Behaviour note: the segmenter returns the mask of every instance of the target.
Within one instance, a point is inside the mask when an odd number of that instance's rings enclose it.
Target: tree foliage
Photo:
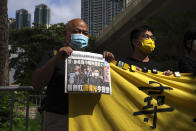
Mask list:
[[[3,126],[3,124],[9,120],[10,114],[9,115],[10,111],[10,107],[8,106],[8,102],[11,101],[11,94],[10,96],[7,92],[6,95],[5,94],[3,98],[1,98],[0,105],[0,117],[1,115],[0,120],[0,130]]]
[[[9,43],[11,46],[10,54],[14,54],[17,56],[15,57],[11,57],[10,64],[10,68],[16,69],[15,70],[14,78],[15,82],[16,83],[22,85],[31,85],[32,73],[35,69],[37,65],[42,57],[46,52],[55,48],[60,47],[63,45],[64,41],[64,33],[66,25],[63,23],[56,24],[47,29],[48,28],[44,25],[35,24],[34,22],[34,26],[31,28],[24,28],[17,30],[13,30],[10,32]],[[93,48],[94,38],[90,36],[89,43],[89,47],[86,49],[89,51]]]
[[[57,46],[58,46],[62,45],[63,41],[63,33],[65,26],[63,23],[59,23],[61,24],[54,25],[48,29],[47,29],[45,25],[41,25],[35,24],[33,28],[24,28],[17,30],[13,30],[10,32],[9,43],[11,46],[10,54],[16,54],[17,57],[11,58],[10,63],[10,68],[14,68],[15,72],[14,77],[15,83],[19,83],[22,85],[31,85],[31,76],[33,71],[36,67],[39,62],[42,55],[48,50]]]
[[[24,118],[25,118],[26,114],[26,105],[27,101],[26,96],[28,92],[22,91],[18,91],[20,92],[12,92],[14,93],[13,114],[13,120],[12,127],[14,131],[24,131],[25,129],[25,122],[26,122]],[[7,105],[11,105],[12,100],[13,96],[13,94],[12,93],[4,92],[7,94],[1,99],[0,104],[0,127],[1,131],[8,131],[10,126],[10,113],[11,107]],[[40,130],[41,123],[41,119],[40,114],[38,111],[35,116],[35,118],[29,117],[29,124],[28,129],[31,131],[36,131]],[[36,107],[37,104],[35,103],[33,103],[32,99],[30,99],[29,106],[32,107]],[[32,98],[31,96],[30,98]]]

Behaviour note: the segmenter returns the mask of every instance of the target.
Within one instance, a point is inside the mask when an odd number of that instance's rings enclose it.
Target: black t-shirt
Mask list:
[[[196,75],[196,61],[193,61],[193,60],[189,58],[184,56],[184,57],[181,58],[178,64],[179,70],[180,72],[185,73],[195,73]]]
[[[57,63],[52,76],[50,80],[47,85],[46,95],[45,104],[45,109],[46,111],[61,114],[68,114],[68,96],[65,92],[64,94],[64,88],[65,64],[64,60],[63,60],[58,63]],[[48,52],[42,59],[38,66],[38,68],[44,65],[55,55],[55,51],[57,51],[58,50],[53,50],[49,52]]]
[[[103,86],[103,80],[100,78],[90,77],[90,81],[89,79],[90,82],[89,83],[93,85],[99,86]]]
[[[159,71],[163,71],[160,65],[156,62],[150,59],[148,62],[143,62],[130,57],[126,59],[122,62],[124,62],[130,65],[131,66],[132,65],[142,68],[146,67],[146,68],[150,70],[155,69]]]

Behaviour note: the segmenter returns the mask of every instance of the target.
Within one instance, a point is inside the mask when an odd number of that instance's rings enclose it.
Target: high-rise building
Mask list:
[[[21,10],[17,10],[16,13],[16,28],[19,29],[22,27],[31,27],[31,14],[29,13],[28,12],[26,9],[19,9]]]
[[[50,8],[48,8],[48,6],[44,4],[40,4],[40,5],[35,6],[34,18],[34,22],[40,24],[44,24],[48,26],[50,25]]]
[[[16,29],[16,19],[12,18],[9,18],[8,21],[8,26],[9,30],[14,29]]]
[[[81,0],[81,18],[86,22],[88,26],[89,32],[90,35],[94,36],[102,30],[103,30],[104,27],[109,24],[116,15],[123,9],[124,1],[125,0],[118,1],[118,2],[110,0]]]

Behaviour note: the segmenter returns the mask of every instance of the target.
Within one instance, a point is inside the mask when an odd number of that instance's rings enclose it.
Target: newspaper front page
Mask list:
[[[109,63],[104,60],[103,55],[94,53],[78,51],[73,51],[71,55],[65,61],[65,93],[71,93],[75,92],[86,93],[95,93],[108,94],[112,94],[111,84],[110,67]]]

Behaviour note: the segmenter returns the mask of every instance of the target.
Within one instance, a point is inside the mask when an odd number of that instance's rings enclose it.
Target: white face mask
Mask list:
[[[76,75],[79,75],[79,72],[75,72]]]
[[[99,76],[99,73],[94,73],[94,76],[97,76],[95,77]]]
[[[193,41],[192,49],[195,53],[196,51],[196,40]]]

